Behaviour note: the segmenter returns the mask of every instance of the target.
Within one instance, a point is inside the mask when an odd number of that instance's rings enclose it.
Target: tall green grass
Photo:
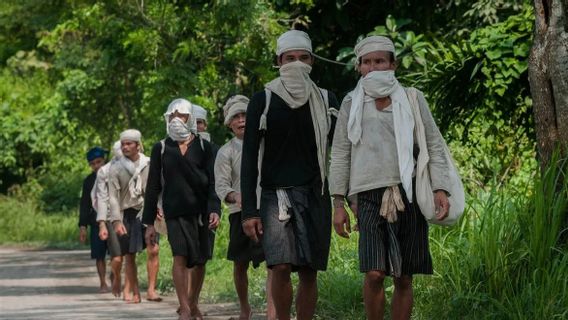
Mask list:
[[[38,206],[33,200],[25,199],[18,197],[12,197],[0,196],[0,244],[5,245],[18,245],[25,244],[29,245],[66,248],[74,248],[79,246],[78,239],[79,234],[77,225],[78,219],[78,213],[70,211],[46,214]]]

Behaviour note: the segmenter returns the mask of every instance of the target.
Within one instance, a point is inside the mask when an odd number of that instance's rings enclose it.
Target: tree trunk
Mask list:
[[[568,154],[568,20],[566,16],[568,9],[568,0],[535,0],[535,21],[534,40],[529,59],[529,77],[536,128],[538,153],[542,169],[548,165],[555,147],[559,147],[564,157]]]

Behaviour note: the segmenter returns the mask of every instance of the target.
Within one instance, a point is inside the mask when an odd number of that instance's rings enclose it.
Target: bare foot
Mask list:
[[[132,296],[131,293],[124,291],[123,292],[123,299],[124,301],[128,301],[132,300]]]
[[[136,304],[141,303],[141,299],[139,295],[133,295],[132,299],[126,301],[126,303],[131,304]]]
[[[112,286],[112,293],[116,298],[120,297],[121,293],[121,279],[119,275],[115,275],[117,276],[113,277]]]
[[[252,319],[252,311],[249,306],[249,309],[247,310],[241,310],[241,312],[239,316],[239,320],[248,320]]]
[[[190,319],[201,320],[203,320],[203,316],[200,310],[196,305],[194,308],[190,307]]]
[[[180,311],[179,314],[178,320],[189,320],[193,319],[190,315],[190,314],[189,310],[183,310],[185,311]]]
[[[106,283],[104,283],[104,284],[100,286],[99,291],[99,293],[105,293],[109,292],[109,289]]]
[[[154,291],[152,292],[148,292],[146,296],[146,300],[154,302],[161,302],[163,299]]]

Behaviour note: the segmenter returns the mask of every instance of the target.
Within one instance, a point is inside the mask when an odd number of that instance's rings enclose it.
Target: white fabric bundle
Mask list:
[[[311,40],[308,34],[302,31],[296,30],[290,30],[281,35],[277,40],[277,44],[276,55],[279,56],[285,52],[295,50],[304,50],[312,53],[312,47]]]
[[[228,126],[230,123],[233,117],[240,113],[246,113],[249,101],[248,97],[241,95],[235,95],[228,99],[226,103],[223,108],[224,116],[224,124]]]

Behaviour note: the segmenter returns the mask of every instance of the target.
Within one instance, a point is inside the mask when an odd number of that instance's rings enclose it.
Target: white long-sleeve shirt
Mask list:
[[[241,168],[242,148],[243,140],[234,137],[219,149],[215,162],[214,170],[215,180],[215,190],[219,199],[227,203],[230,214],[240,212],[241,208],[236,203],[229,203],[225,201],[228,194],[232,192],[241,193]],[[257,196],[259,193],[259,189],[257,186]]]
[[[400,183],[400,177],[394,132],[388,130],[394,130],[392,123],[392,113],[389,114],[388,108],[382,111],[377,111],[373,100],[365,101],[362,125],[362,138],[359,144],[353,145],[349,139],[347,126],[351,107],[351,97],[349,94],[344,100],[341,107],[335,130],[331,154],[330,179],[330,191],[332,195],[353,195],[357,193]],[[427,144],[430,158],[429,165],[433,190],[448,190],[448,164],[445,159],[443,138],[436,125],[422,92],[418,91],[418,100],[422,120],[424,124]]]

